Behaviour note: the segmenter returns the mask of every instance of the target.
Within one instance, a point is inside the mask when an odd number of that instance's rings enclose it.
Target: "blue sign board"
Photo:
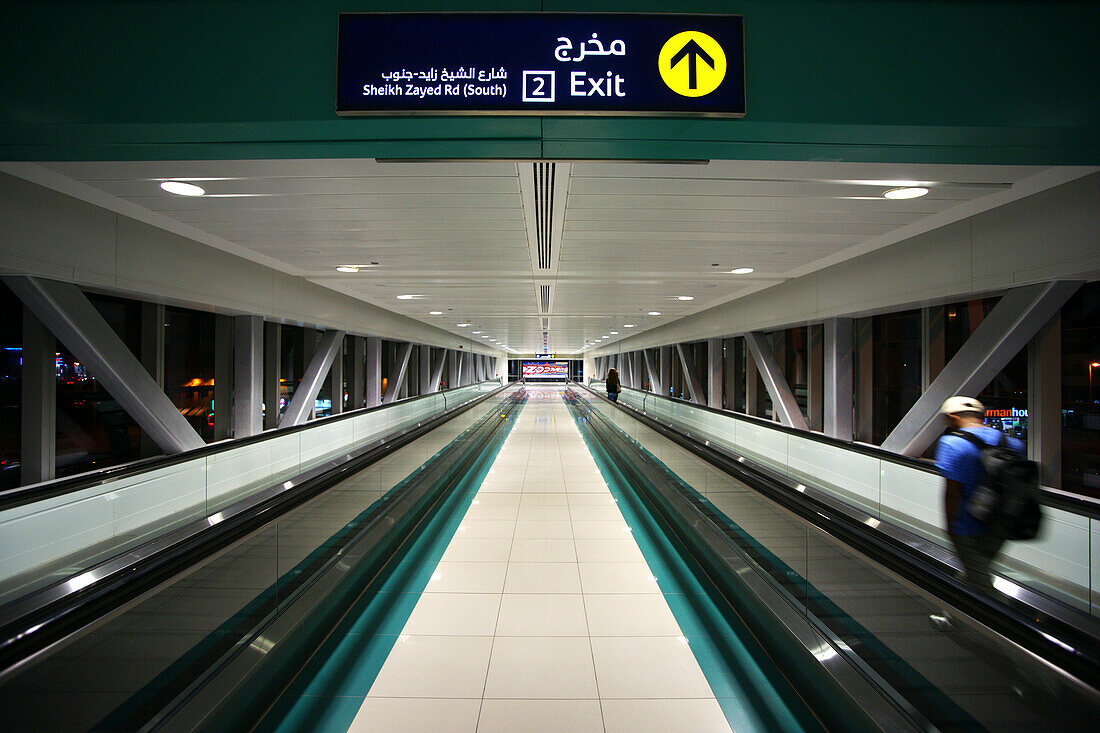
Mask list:
[[[336,112],[341,115],[392,114],[636,115],[744,116],[745,108],[743,17],[726,15],[520,13],[357,13],[340,15]]]

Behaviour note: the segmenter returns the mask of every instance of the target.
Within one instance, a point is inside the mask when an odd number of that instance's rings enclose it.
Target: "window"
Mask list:
[[[1064,490],[1100,499],[1100,281],[1084,285],[1062,308],[1062,486]]]
[[[881,444],[921,396],[922,355],[921,344],[921,315],[919,309],[873,317],[873,372],[872,439],[875,444]]]

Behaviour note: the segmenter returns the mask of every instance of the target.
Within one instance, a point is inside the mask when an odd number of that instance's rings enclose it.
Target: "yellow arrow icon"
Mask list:
[[[727,66],[726,57],[720,44],[710,36],[698,31],[685,31],[672,36],[663,46],[659,54],[658,64],[661,78],[672,91],[687,97],[701,97],[713,92],[723,81]]]

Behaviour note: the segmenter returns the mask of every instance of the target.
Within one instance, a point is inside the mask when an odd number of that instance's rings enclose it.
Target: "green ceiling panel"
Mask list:
[[[1064,1],[748,0],[741,2],[687,2],[403,3],[264,0],[37,1],[6,4],[0,49],[0,158],[25,160],[273,157],[522,158],[533,157],[675,159],[713,158],[804,159],[963,163],[1097,164],[1100,160],[1100,95],[1096,94],[1100,3]],[[600,118],[337,118],[334,112],[337,13],[348,10],[538,10],[734,12],[745,16],[748,113],[743,120]]]

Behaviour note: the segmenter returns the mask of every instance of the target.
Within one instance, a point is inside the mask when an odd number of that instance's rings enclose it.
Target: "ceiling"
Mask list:
[[[605,162],[387,162],[370,159],[55,163],[43,167],[203,235],[201,240],[409,317],[524,354],[547,349],[560,355],[597,347],[801,275],[1031,192],[1047,168],[1037,166],[905,165],[823,162],[714,161],[704,164]],[[906,181],[930,187],[929,195],[911,200],[884,200],[881,193]],[[167,194],[158,186],[164,180],[192,180],[207,191],[202,197]],[[336,272],[337,265],[366,265],[357,273]],[[752,267],[751,275],[729,274],[737,267]]]

